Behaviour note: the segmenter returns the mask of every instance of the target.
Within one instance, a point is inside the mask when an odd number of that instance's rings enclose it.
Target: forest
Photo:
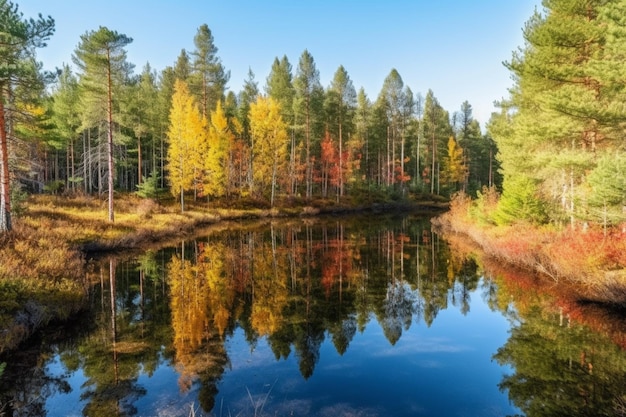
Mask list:
[[[109,218],[113,221],[114,192],[138,193],[152,199],[168,189],[184,209],[184,199],[208,202],[243,199],[273,205],[277,199],[321,199],[357,201],[372,194],[402,199],[412,193],[429,193],[447,196],[461,189],[472,192],[499,182],[495,144],[473,117],[471,104],[464,102],[454,114],[444,110],[431,90],[424,96],[412,92],[395,69],[391,69],[375,99],[370,98],[362,88],[357,92],[346,69],[339,64],[329,86],[322,86],[313,56],[305,49],[294,66],[286,56],[276,57],[264,84],[256,80],[251,69],[242,91],[234,92],[228,89],[230,73],[222,64],[209,26],[200,25],[193,40],[195,50],[183,50],[172,65],[157,73],[148,62],[140,72],[127,60],[125,48],[133,39],[103,26],[82,35],[71,58],[73,66],[66,65],[53,74],[43,70],[36,60],[35,50],[54,34],[54,19],[25,20],[12,2],[2,1],[2,9],[11,24],[2,53],[5,70],[0,83],[5,124],[3,129],[4,159],[8,169],[3,178],[4,218],[26,193],[79,193],[105,197],[111,204]],[[2,221],[3,230],[10,228],[7,220]]]
[[[103,26],[82,35],[71,57],[75,67],[65,66],[54,73],[44,71],[35,54],[54,33],[54,18],[25,19],[12,1],[0,1],[4,25],[0,71],[0,144],[1,178],[0,230],[11,230],[11,212],[20,213],[20,206],[29,193],[77,194],[94,196],[108,202],[108,219],[113,222],[115,193],[135,193],[144,198],[176,201],[184,212],[186,201],[244,207],[252,205],[274,206],[278,202],[344,201],[351,205],[377,198],[396,200],[440,196],[447,198],[460,194],[477,199],[471,210],[477,222],[499,226],[524,223],[574,230],[601,227],[605,238],[624,228],[626,209],[625,101],[626,1],[546,0],[523,27],[524,43],[504,64],[512,73],[513,85],[482,132],[467,100],[453,113],[444,109],[430,89],[425,96],[413,92],[394,68],[388,73],[375,100],[362,89],[356,90],[345,67],[339,65],[329,86],[322,86],[313,56],[305,48],[294,67],[286,56],[276,57],[262,87],[251,69],[240,93],[228,90],[230,73],[221,62],[211,31],[206,23],[197,29],[192,52],[183,49],[172,65],[157,73],[147,63],[139,74],[125,56],[132,38]]]

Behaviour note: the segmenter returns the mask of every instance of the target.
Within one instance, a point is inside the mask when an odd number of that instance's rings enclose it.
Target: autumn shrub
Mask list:
[[[153,215],[157,213],[162,212],[162,209],[158,203],[154,200],[149,198],[145,198],[138,202],[135,209],[136,214],[145,219],[151,219]]]
[[[303,207],[301,215],[306,216],[313,216],[319,214],[320,211],[319,208],[314,207],[310,206],[307,206]]]
[[[495,224],[494,218],[493,216],[497,209],[500,196],[496,188],[494,187],[488,187],[484,186],[481,191],[477,191],[477,198],[472,203],[469,211],[471,218],[481,224]]]

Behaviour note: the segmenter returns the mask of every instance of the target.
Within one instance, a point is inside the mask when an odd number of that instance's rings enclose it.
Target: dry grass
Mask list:
[[[95,198],[82,196],[78,197],[32,196],[28,202],[26,214],[14,220],[14,230],[0,237],[0,330],[3,336],[0,342],[0,352],[16,347],[34,331],[52,320],[64,320],[81,309],[87,292],[86,275],[84,257],[85,250],[112,250],[133,247],[168,236],[175,236],[192,231],[198,225],[214,222],[219,218],[208,212],[192,211],[182,214],[151,201],[142,200],[132,196],[125,196],[116,202],[116,220],[113,224],[107,221],[107,203]]]

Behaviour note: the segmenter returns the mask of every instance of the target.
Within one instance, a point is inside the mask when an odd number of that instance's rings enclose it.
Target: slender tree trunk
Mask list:
[[[295,132],[291,128],[291,137],[290,146],[291,144],[290,153],[289,171],[290,181],[290,193],[295,196],[296,193],[296,180],[295,169],[296,163],[295,159],[296,155],[295,136]]]
[[[114,222],[114,171],[113,148],[113,132],[112,85],[111,63],[110,50],[107,49],[107,90],[108,95],[107,104],[107,121],[108,129],[107,127],[108,143],[107,155],[108,161],[108,219],[110,222]]]
[[[435,188],[435,178],[436,172],[435,174],[436,162],[436,145],[437,147],[435,133],[433,130],[432,138],[432,142],[431,147],[432,145],[431,155],[432,159],[431,164],[431,194],[434,194]]]
[[[339,185],[337,202],[339,201],[339,197],[343,196],[344,191],[343,176],[343,160],[342,162],[343,157],[342,152],[343,154],[342,137],[342,125],[341,118],[340,116],[339,129]]]
[[[309,98],[307,97],[306,122],[306,196],[309,200],[312,196],[312,168],[310,156],[310,107]]]
[[[390,187],[391,183],[391,145],[389,135],[389,126],[387,126],[387,162],[385,172],[385,176],[387,177],[385,180],[385,184]]]
[[[89,193],[88,192],[87,179],[88,181],[87,172],[87,159],[84,155],[88,155],[86,149],[87,149],[86,144],[86,132],[84,131],[82,132],[82,136],[83,148],[82,146],[83,154],[83,189],[85,194]]]
[[[138,172],[137,170],[138,176],[137,181],[138,185],[141,185],[142,181],[142,155],[141,140],[141,136],[138,136],[137,140],[138,142]]]
[[[75,172],[75,150],[74,139],[70,139],[70,163],[69,165],[71,181],[71,187],[72,191],[75,191],[76,187]]]
[[[421,178],[420,175],[421,175],[420,168],[420,159],[419,155],[420,143],[420,134],[418,131],[417,140],[417,144],[415,156],[416,160],[415,182],[416,186],[419,184]]]
[[[493,151],[491,146],[490,145],[489,152],[489,180],[488,180],[490,189],[493,185]]]
[[[65,177],[65,185],[66,189],[71,189],[71,185],[70,178],[71,177],[70,166],[71,145],[71,141],[70,141],[67,148],[66,153],[66,163],[67,171]]]
[[[6,128],[5,109],[3,100],[1,94],[0,97],[0,233],[7,232],[12,229],[11,220],[10,193],[9,168],[8,143],[8,137]],[[0,93],[2,90],[0,85]]]
[[[277,159],[275,155],[272,170],[272,175],[271,196],[271,207],[275,206],[274,205],[275,191],[276,185],[277,165]]]
[[[400,172],[401,178],[401,185],[402,193],[404,196],[405,192],[405,187],[406,183],[405,176],[405,141],[404,128],[401,134],[401,151],[400,160],[401,174]]]

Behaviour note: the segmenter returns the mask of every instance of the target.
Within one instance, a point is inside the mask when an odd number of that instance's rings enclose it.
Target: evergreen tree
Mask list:
[[[202,115],[208,117],[211,111],[216,108],[218,101],[224,100],[225,89],[230,77],[230,72],[226,70],[217,55],[218,49],[215,45],[213,36],[207,24],[203,24],[198,29],[197,33],[194,38],[195,49],[192,53],[193,60],[192,65],[192,70],[190,82],[190,87],[196,96],[201,108]]]
[[[332,132],[338,140],[338,173],[339,171],[338,197],[343,196],[345,178],[344,173],[348,164],[349,152],[345,154],[345,138],[349,138],[353,129],[353,124],[354,112],[356,108],[356,91],[350,78],[344,67],[340,66],[335,73],[329,89],[326,94],[325,104],[328,120],[328,130]]]
[[[268,96],[279,102],[283,121],[287,124],[289,131],[289,173],[290,187],[289,191],[291,194],[295,193],[299,183],[305,177],[300,174],[302,164],[302,152],[300,152],[296,142],[295,127],[294,100],[295,92],[293,82],[292,67],[287,57],[283,56],[280,60],[276,57],[273,62],[270,73],[267,78],[265,90]]]
[[[626,29],[622,23],[626,6],[623,2],[552,0],[544,2],[544,14],[537,12],[529,19],[524,29],[525,46],[505,65],[513,72],[515,83],[509,99],[501,103],[506,119],[502,115],[494,125],[493,136],[498,145],[505,180],[504,197],[509,191],[506,187],[512,177],[524,177],[537,186],[537,197],[543,199],[545,207],[551,207],[550,218],[557,221],[567,217],[573,228],[584,215],[584,200],[593,199],[592,188],[584,187],[585,178],[594,168],[598,160],[597,156],[623,147],[622,125],[626,118],[623,81],[626,71],[623,64]]]
[[[371,163],[370,144],[370,136],[372,105],[366,94],[364,89],[361,87],[358,92],[357,97],[357,106],[355,112],[355,139],[360,143],[360,147],[363,151],[361,169],[363,176],[369,185],[373,176],[373,168]]]
[[[250,142],[250,136],[249,132],[250,128],[249,117],[250,105],[255,101],[259,94],[258,84],[255,80],[255,76],[251,69],[249,69],[247,78],[244,82],[243,90],[239,93],[238,100],[238,108],[237,117],[242,128],[242,137],[245,142],[249,144]]]
[[[302,131],[305,152],[304,161],[306,165],[305,179],[306,191],[306,198],[311,198],[313,190],[313,178],[315,158],[314,159],[315,151],[314,146],[318,145],[322,135],[323,123],[323,101],[324,93],[320,81],[320,77],[313,58],[309,51],[305,50],[301,55],[293,84],[295,89],[294,104],[295,113],[297,124],[302,126],[300,130]]]
[[[81,36],[81,40],[74,53],[73,60],[81,71],[81,84],[89,96],[93,99],[104,104],[105,117],[106,145],[108,180],[108,218],[110,222],[114,222],[114,143],[113,139],[114,133],[114,89],[120,88],[132,68],[126,60],[125,46],[132,42],[132,38],[101,26],[97,31],[90,31]]]
[[[75,169],[76,165],[75,141],[78,137],[78,131],[81,125],[79,102],[79,96],[78,81],[68,65],[64,65],[59,75],[56,87],[53,92],[52,97],[52,122],[54,125],[56,134],[63,143],[67,151],[67,176],[68,176],[66,185],[73,189],[76,183],[81,178],[84,182],[87,175],[77,177]]]
[[[37,19],[24,19],[16,4],[6,0],[0,0],[0,16],[2,26],[0,30],[0,234],[12,230],[11,215],[11,198],[8,142],[11,135],[10,109],[13,92],[21,86],[25,89],[21,92],[27,92],[30,85],[40,86],[40,66],[35,62],[34,49],[46,46],[46,42],[54,32],[54,20],[50,17],[45,18],[40,15]]]
[[[448,112],[441,106],[430,89],[425,97],[423,123],[424,139],[428,152],[428,161],[422,173],[425,182],[429,183],[431,194],[439,194],[441,161],[446,154],[447,140],[453,134],[452,127],[450,124]]]
[[[415,103],[412,91],[408,86],[405,87],[402,79],[397,70],[393,69],[385,79],[378,100],[379,105],[386,115],[387,123],[386,148],[387,148],[385,165],[387,170],[385,174],[386,184],[389,186],[400,182],[402,191],[405,191],[406,182],[410,180],[410,176],[405,169],[405,164],[410,158],[407,153],[406,148],[406,144],[407,136],[409,132],[408,127],[411,121],[414,117]]]
[[[146,64],[140,76],[136,78],[126,91],[127,95],[124,105],[124,123],[132,132],[137,143],[137,158],[136,162],[137,168],[137,183],[141,184],[143,178],[146,171],[144,165],[151,167],[150,172],[156,171],[155,161],[156,155],[153,142],[151,149],[152,149],[152,158],[148,158],[148,164],[146,164],[144,157],[143,141],[154,136],[154,130],[158,125],[158,106],[156,106],[158,95],[156,83],[156,75],[151,69],[149,64]]]
[[[618,224],[624,220],[624,211],[626,207],[626,153],[619,151],[618,152],[603,155],[599,160],[597,165],[594,170],[587,175],[586,180],[587,185],[590,189],[589,191],[590,197],[588,201],[591,220],[601,221],[604,227],[605,234],[609,225]]]

